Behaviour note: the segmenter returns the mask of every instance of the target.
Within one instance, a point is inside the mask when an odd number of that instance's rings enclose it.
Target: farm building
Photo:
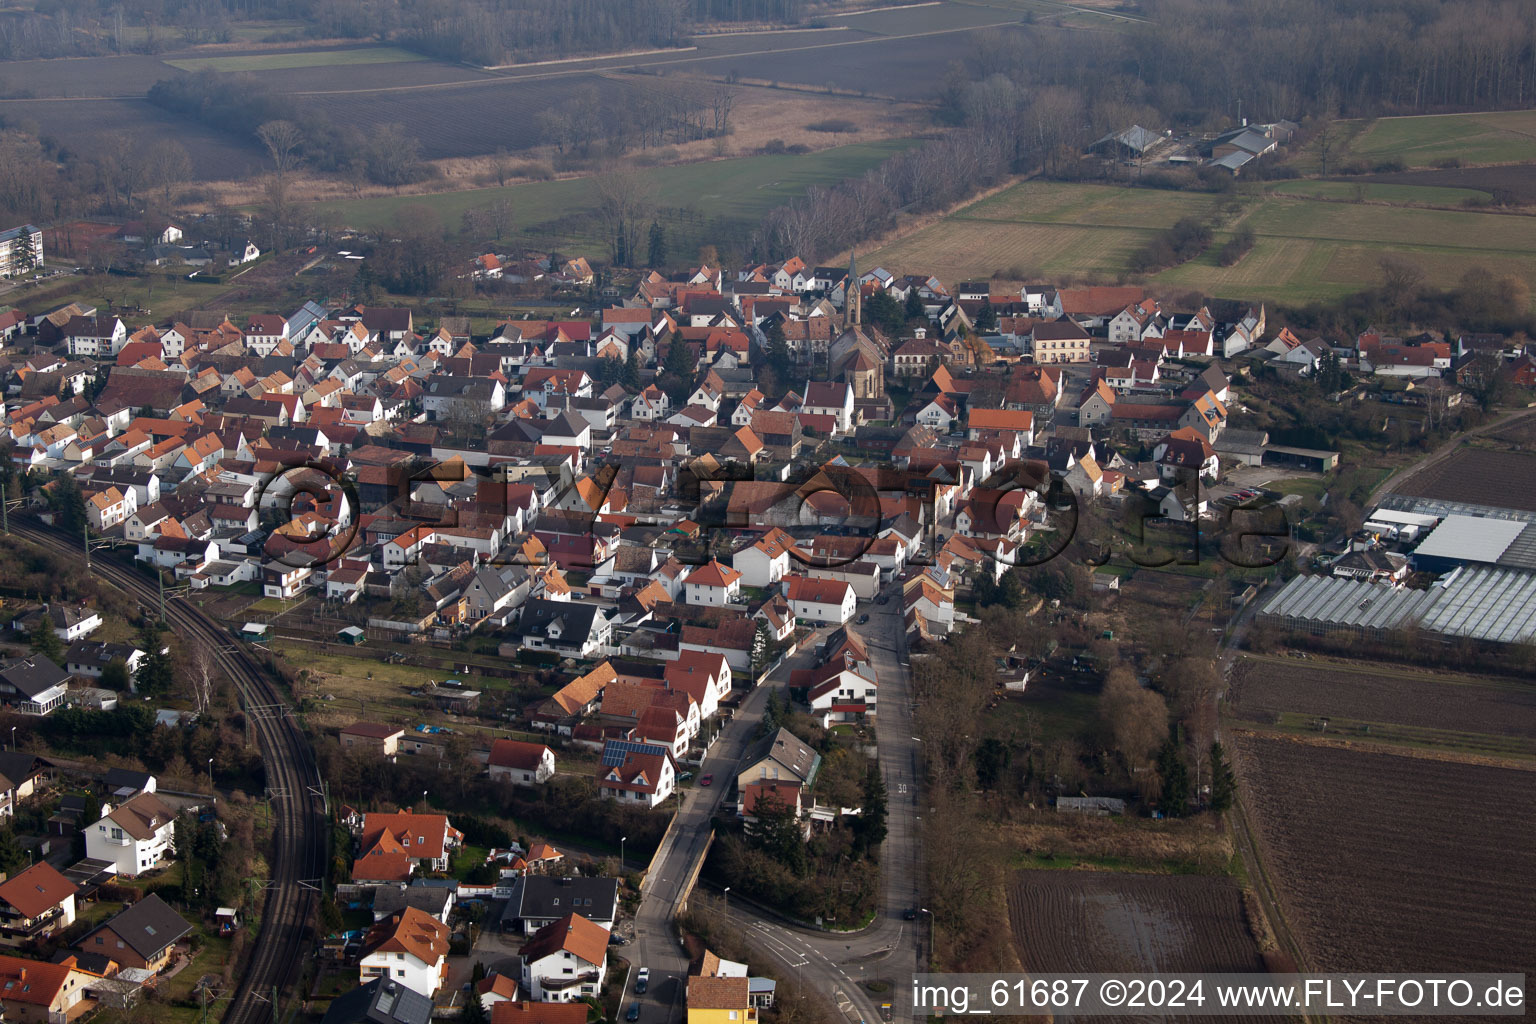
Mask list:
[[[1433,529],[1438,524],[1440,516],[1403,511],[1382,507],[1369,514],[1363,527],[1366,532],[1374,533],[1387,540],[1409,542],[1417,539],[1420,534]]]
[[[1378,641],[1410,628],[1447,637],[1504,643],[1529,642],[1536,637],[1536,573],[1489,567],[1465,567],[1456,569],[1426,590],[1417,590],[1332,576],[1304,576],[1291,580],[1259,613],[1258,622],[1317,636],[1347,634]]]
[[[353,645],[360,645],[364,643],[366,639],[365,631],[362,628],[354,626],[349,626],[338,631],[337,636],[338,642]]]
[[[1262,464],[1266,466],[1276,466],[1294,468],[1312,472],[1325,473],[1337,469],[1339,453],[1332,451],[1310,449],[1270,444],[1263,448]]]

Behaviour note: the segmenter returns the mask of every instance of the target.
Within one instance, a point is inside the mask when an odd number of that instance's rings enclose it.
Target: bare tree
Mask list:
[[[161,189],[163,202],[168,207],[171,203],[174,186],[192,177],[192,164],[186,149],[176,141],[165,141],[151,147],[146,158],[148,163],[147,176],[152,184]]]
[[[303,141],[302,130],[292,122],[285,120],[276,120],[264,123],[256,130],[257,137],[265,146],[273,161],[274,168],[278,176],[283,177],[296,166],[299,160],[299,149]]]
[[[711,94],[711,112],[713,116],[713,134],[717,136],[726,135],[729,131],[729,120],[739,91],[729,80],[718,85]]]
[[[628,265],[638,257],[639,241],[644,225],[648,224],[655,207],[655,192],[651,181],[630,167],[613,163],[593,181],[599,202],[598,212],[611,246],[615,264]]]
[[[1385,299],[1392,305],[1399,307],[1411,300],[1416,294],[1424,276],[1424,271],[1420,266],[1405,259],[1391,255],[1384,255],[1377,261],[1383,277],[1382,287]]]
[[[213,694],[213,661],[211,652],[205,644],[185,644],[186,657],[184,666],[188,685],[196,712],[200,715],[206,711],[211,703]]]
[[[1144,765],[1168,734],[1168,712],[1166,702],[1160,694],[1142,687],[1129,669],[1122,666],[1112,670],[1107,677],[1100,700],[1100,713],[1113,738],[1115,745],[1133,768]]]

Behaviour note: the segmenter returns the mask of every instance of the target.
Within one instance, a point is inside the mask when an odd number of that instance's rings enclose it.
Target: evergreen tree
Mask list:
[[[1220,814],[1230,808],[1235,797],[1236,779],[1220,742],[1212,742],[1209,754],[1212,777],[1211,784],[1210,809]]]
[[[174,681],[174,666],[170,654],[165,651],[166,646],[158,623],[147,619],[138,636],[137,645],[146,652],[135,676],[135,686],[140,695],[151,696],[168,692]]]
[[[876,291],[863,305],[863,321],[878,328],[888,334],[893,336],[899,333],[906,321],[906,313],[903,307],[885,291]]]
[[[44,656],[57,665],[62,666],[64,658],[64,649],[54,630],[51,618],[45,610],[40,617],[29,638],[32,653]]]
[[[57,515],[60,526],[72,535],[79,535],[87,522],[84,499],[77,480],[72,474],[64,473],[58,476],[49,490],[49,504]]]
[[[319,920],[322,936],[328,937],[337,934],[344,929],[344,918],[335,900],[329,897],[321,900],[319,911]]]
[[[751,844],[791,870],[796,876],[804,877],[809,866],[804,836],[793,808],[770,791],[760,795],[751,813],[757,821],[752,825],[749,840]]]
[[[125,661],[119,658],[115,658],[104,667],[98,683],[102,688],[125,692],[129,690],[131,681],[131,675]]]
[[[664,228],[658,221],[654,221],[649,229],[648,246],[648,261],[651,267],[655,268],[665,265],[667,261],[667,245]]]
[[[1183,816],[1187,811],[1190,788],[1189,773],[1183,757],[1180,743],[1174,735],[1170,735],[1160,750],[1157,762],[1157,769],[1162,782],[1160,805],[1165,815],[1172,817]]]
[[[13,275],[19,275],[29,273],[38,267],[39,261],[38,249],[31,233],[23,229],[19,234],[15,245],[13,257]]]
[[[769,367],[778,381],[783,382],[789,380],[793,371],[793,361],[784,332],[782,321],[776,318],[770,324],[766,332],[766,359]]]
[[[855,849],[866,854],[874,854],[888,835],[887,817],[888,811],[886,787],[877,765],[871,763],[866,774],[862,812],[854,821]]]
[[[623,369],[621,383],[626,389],[636,392],[642,389],[641,384],[642,367],[640,362],[638,346],[631,345]]]
[[[904,311],[907,321],[924,321],[928,319],[922,299],[915,288],[910,288],[905,301]]]
[[[989,299],[983,302],[973,322],[977,332],[988,332],[996,329],[998,325],[998,317]]]
[[[26,866],[27,856],[16,835],[14,828],[9,824],[0,828],[0,872],[4,872],[8,876],[13,874],[18,870]]]
[[[487,1024],[488,1020],[480,995],[472,988],[467,995],[463,1011],[460,1019],[466,1024]]]
[[[977,783],[983,789],[994,790],[1002,779],[1004,770],[1011,764],[1011,750],[1006,744],[994,737],[989,737],[980,744],[975,755]]]

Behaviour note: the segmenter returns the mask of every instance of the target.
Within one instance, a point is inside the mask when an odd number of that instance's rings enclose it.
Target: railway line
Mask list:
[[[320,778],[312,750],[267,674],[230,634],[224,625],[192,606],[177,600],[166,605],[167,622],[189,642],[206,644],[217,662],[237,687],[258,740],[274,822],[271,874],[260,911],[261,925],[223,1019],[226,1024],[266,1024],[280,1020],[284,994],[302,975],[302,966],[327,860],[328,823]],[[132,569],[110,560],[96,560],[91,570],[150,609],[158,600],[157,587]],[[79,557],[81,548],[60,532],[18,519],[11,522],[11,533],[64,557]]]

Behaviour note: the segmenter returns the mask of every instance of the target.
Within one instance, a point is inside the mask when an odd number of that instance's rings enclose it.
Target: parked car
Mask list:
[[[713,780],[713,776],[712,773],[705,773],[700,779],[699,784],[703,787],[707,787],[711,785]]]
[[[649,976],[649,969],[645,967],[641,967],[638,973],[635,985],[635,990],[636,994],[643,994],[647,991]]]
[[[628,940],[623,935],[616,934],[610,934],[608,941],[610,945],[621,946],[627,944]]]
[[[908,921],[915,920],[917,913],[916,909],[912,908],[907,908],[903,914],[903,918]]]
[[[633,1022],[639,1019],[641,1006],[640,1002],[636,1001],[631,1003],[626,1013],[626,1020]]]
[[[868,613],[860,615],[856,623],[858,625],[862,625],[868,622],[870,617]]]
[[[689,771],[685,771],[678,774],[677,777],[678,781],[685,781],[693,777],[693,772]]]

